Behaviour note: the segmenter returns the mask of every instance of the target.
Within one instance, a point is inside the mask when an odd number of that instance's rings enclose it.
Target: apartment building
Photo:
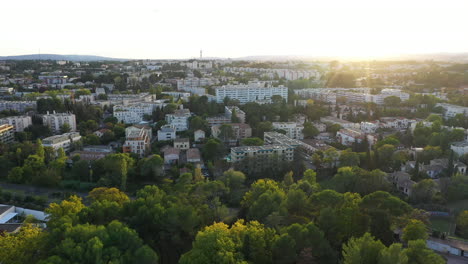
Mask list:
[[[114,105],[119,105],[117,104],[126,105],[135,103],[139,103],[152,102],[156,99],[156,95],[147,93],[140,93],[138,94],[109,94],[107,95],[108,99],[109,102]]]
[[[176,137],[176,130],[175,126],[171,125],[163,125],[157,132],[157,137],[158,141],[163,141],[174,140]]]
[[[272,125],[274,130],[283,130],[286,132],[286,136],[287,136],[294,139],[303,139],[304,137],[303,132],[302,132],[304,128],[302,125],[299,125],[295,122],[273,122]]]
[[[31,116],[12,116],[8,117],[2,118],[0,120],[0,124],[6,124],[11,125],[14,127],[14,131],[17,132],[23,132],[25,128],[26,128],[31,125],[32,125],[32,120]]]
[[[63,125],[68,124],[70,128],[70,131],[76,131],[77,128],[76,123],[76,118],[74,114],[68,113],[55,113],[55,111],[52,113],[47,112],[47,114],[42,116],[43,124],[51,128],[53,134],[59,134]]]
[[[70,133],[66,133],[45,138],[42,141],[42,145],[45,147],[51,147],[56,151],[62,147],[65,152],[69,152],[71,147],[72,143],[79,141],[81,138],[80,134],[77,132],[68,132]]]
[[[436,107],[442,107],[444,110],[445,111],[444,116],[446,119],[455,117],[457,114],[461,114],[467,116],[468,114],[468,107],[465,107],[451,104],[445,103],[438,103],[437,102]]]
[[[33,109],[33,110],[37,109],[37,102],[35,101],[0,101],[0,111],[9,110],[13,110],[21,113],[24,112],[29,109]]]
[[[336,124],[339,125],[344,128],[353,129],[358,129],[360,128],[360,124],[359,123],[355,123],[345,120],[331,116],[327,116],[325,117],[321,117],[320,120],[323,123],[327,123],[332,125]]]
[[[252,131],[251,127],[247,124],[241,123],[229,123],[231,124],[226,124],[231,126],[233,134],[231,140],[238,140],[250,137],[252,136]],[[221,130],[219,125],[215,125],[217,126],[212,126],[211,131],[212,136],[216,138],[220,138]]]
[[[292,161],[294,154],[294,147],[287,145],[267,145],[263,146],[244,146],[231,148],[230,162],[234,163],[239,162],[247,158],[262,158],[277,157],[285,161]]]
[[[118,121],[128,124],[137,124],[143,121],[145,115],[151,115],[156,107],[156,105],[152,103],[134,103],[136,104],[120,105],[114,105],[113,110],[113,116],[117,118]]]
[[[150,127],[142,126],[131,126],[125,129],[126,137],[125,142],[123,146],[123,153],[134,153],[142,157],[143,157],[149,153],[151,145],[152,132]]]
[[[255,83],[252,82],[248,84],[228,85],[216,88],[216,101],[219,103],[223,103],[226,98],[237,100],[242,104],[250,102],[267,103],[271,103],[271,98],[276,95],[280,96],[287,101],[288,97],[288,88],[282,85],[275,87],[270,84],[261,82]]]
[[[71,154],[70,152],[70,157],[72,157],[78,155],[80,158],[80,160],[93,161],[104,158],[105,157],[115,152],[114,151],[111,146],[103,146],[97,145],[95,146],[91,146],[83,147],[83,150],[75,151],[74,150]]]
[[[245,112],[240,109],[239,107],[235,106],[225,106],[225,116],[230,119],[232,118],[232,113],[234,112],[239,120],[240,123],[245,123],[245,120],[246,116]]]
[[[6,144],[6,143],[10,143],[14,141],[14,127],[11,125],[7,124],[4,124],[0,125],[0,142]]]
[[[189,119],[191,116],[190,110],[188,109],[178,109],[180,110],[176,110],[173,114],[167,114],[165,118],[167,123],[174,126],[178,132],[180,131],[184,131],[188,130],[189,126]]]

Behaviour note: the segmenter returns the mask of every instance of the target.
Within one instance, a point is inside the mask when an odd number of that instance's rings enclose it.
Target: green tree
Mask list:
[[[343,259],[343,263],[346,264],[374,263],[378,263],[380,253],[385,247],[380,241],[376,241],[368,232],[365,235],[359,238],[351,238],[343,247],[343,253],[342,251]]]
[[[309,122],[305,122],[303,131],[304,137],[308,138],[312,138],[318,135],[319,134],[319,130],[314,126],[313,125],[313,124]]]
[[[457,234],[466,239],[468,238],[468,210],[464,210],[466,211],[462,211],[458,216],[456,220],[456,230]]]
[[[425,240],[413,240],[408,242],[408,248],[404,250],[404,252],[408,258],[408,263],[415,264],[424,264],[428,263],[435,264],[442,264],[446,263],[444,259],[439,255],[433,251],[431,249],[427,248]]]
[[[263,140],[257,137],[253,137],[251,138],[245,138],[241,140],[241,144],[245,146],[262,146],[264,144]]]
[[[61,133],[67,133],[71,131],[71,128],[69,124],[67,123],[65,123],[60,127]]]
[[[402,239],[406,242],[408,242],[412,240],[416,240],[420,239],[425,240],[429,237],[428,236],[426,225],[422,222],[418,220],[412,219],[406,226],[403,230],[403,232]]]

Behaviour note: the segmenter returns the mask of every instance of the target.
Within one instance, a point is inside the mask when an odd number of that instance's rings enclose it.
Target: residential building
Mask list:
[[[5,144],[6,143],[10,143],[14,141],[14,127],[11,125],[6,124],[2,124],[1,126],[0,124],[0,142]]]
[[[142,126],[131,126],[125,129],[126,134],[126,138],[125,142],[123,146],[123,153],[130,153],[128,152],[134,153],[142,157],[143,157],[150,152],[152,132],[150,127]]]
[[[174,148],[182,150],[188,150],[190,147],[189,139],[187,138],[179,138],[174,140]]]
[[[190,163],[201,163],[201,155],[199,149],[195,148],[191,148],[187,150],[186,154],[187,158],[187,162]]]
[[[154,102],[156,99],[156,95],[151,94],[147,93],[141,93],[137,94],[109,94],[107,95],[108,99],[109,102],[114,105],[127,105],[137,103],[145,103]]]
[[[195,142],[198,142],[202,140],[203,139],[205,139],[205,132],[202,130],[196,130],[194,133],[194,138]]]
[[[64,124],[68,124],[70,128],[70,131],[76,131],[77,128],[76,123],[76,118],[74,114],[68,113],[55,113],[55,110],[51,115],[48,111],[47,114],[42,116],[43,122],[43,124],[51,128],[52,133],[57,134],[61,132],[61,129]]]
[[[143,121],[145,115],[151,116],[156,107],[155,103],[133,103],[135,104],[121,105],[114,105],[113,110],[113,116],[116,117],[118,121],[128,124],[137,124]]]
[[[288,97],[288,88],[282,85],[274,87],[270,84],[260,82],[256,83],[252,83],[247,84],[229,85],[222,86],[215,89],[216,93],[216,101],[219,103],[223,103],[226,97],[232,100],[238,100],[242,104],[249,102],[267,103],[271,103],[271,98],[276,95],[280,96],[287,101]]]
[[[174,126],[175,127],[177,132],[181,131],[185,131],[189,129],[189,119],[191,116],[191,114],[189,109],[178,109],[172,114],[167,114],[165,118],[167,123]]]
[[[379,122],[377,121],[368,121],[366,122],[361,122],[360,125],[360,130],[364,132],[365,133],[375,133],[375,132],[379,127]]]
[[[172,164],[170,165],[176,164],[179,162],[180,156],[180,149],[170,147],[163,150],[164,158],[164,163],[167,164]]]
[[[56,151],[62,147],[64,151],[68,153],[70,151],[72,143],[75,143],[81,139],[80,133],[76,132],[68,132],[70,133],[66,133],[45,138],[42,141],[42,145],[45,147],[51,147]]]
[[[241,161],[247,158],[270,158],[277,157],[282,160],[287,161],[292,161],[294,154],[294,147],[287,145],[266,145],[262,146],[247,146],[235,147],[231,148],[230,162],[236,163]]]
[[[225,106],[225,115],[230,119],[232,118],[232,114],[234,111],[236,115],[239,120],[238,122],[241,123],[245,123],[245,120],[246,116],[245,112],[240,109],[239,107],[235,106]]]
[[[239,123],[229,123],[231,124],[226,124],[232,127],[232,137],[226,140],[234,140],[236,141],[242,139],[247,138],[252,136],[252,131],[251,127],[247,124]],[[216,126],[212,126],[211,131],[212,136],[216,138],[219,138],[221,133],[221,126],[217,125]]]
[[[394,184],[397,189],[405,194],[405,195],[410,196],[412,191],[412,187],[417,183],[412,180],[411,179],[411,175],[405,172],[401,171],[397,171],[389,174],[389,180]]]
[[[163,125],[157,132],[157,140],[159,141],[163,141],[174,140],[176,137],[176,129],[174,125]]]
[[[451,151],[452,150],[460,156],[464,155],[468,153],[468,142],[464,141],[460,142],[458,142],[452,143],[451,147]]]
[[[273,122],[272,125],[274,130],[281,130],[285,131],[287,136],[294,139],[303,139],[304,137],[303,132],[304,126],[298,124],[294,122]]]
[[[0,120],[0,124],[5,124],[12,125],[14,128],[15,132],[23,132],[25,128],[30,127],[28,126],[32,125],[32,120],[31,116],[11,116],[9,117],[1,118]]]
[[[29,109],[31,109],[35,110],[37,107],[37,102],[35,101],[0,101],[0,111],[9,110],[13,110],[22,113]]]
[[[461,114],[465,116],[467,116],[468,114],[468,107],[465,107],[451,104],[445,103],[438,103],[437,102],[436,107],[442,107],[444,110],[444,116],[446,119],[455,117],[457,114]]]
[[[70,157],[72,157],[78,155],[80,158],[80,160],[93,161],[103,158],[110,154],[114,153],[114,150],[109,146],[103,146],[97,145],[95,146],[89,146],[83,147],[83,150],[75,151],[74,150],[71,154],[70,152]]]
[[[360,128],[360,124],[359,123],[355,123],[345,120],[331,116],[327,116],[325,117],[321,117],[320,120],[323,123],[328,123],[332,125],[337,124],[341,126],[342,128],[353,129],[358,129]]]
[[[336,137],[339,143],[346,146],[351,146],[355,143],[360,143],[364,141],[365,135],[362,131],[358,130],[346,129],[341,129],[337,132]]]

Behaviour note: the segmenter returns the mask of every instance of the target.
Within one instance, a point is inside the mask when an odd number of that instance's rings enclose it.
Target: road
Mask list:
[[[26,195],[44,196],[48,198],[49,203],[54,201],[54,200],[58,198],[51,197],[53,193],[72,193],[83,198],[87,197],[87,193],[71,191],[71,190],[51,188],[38,187],[30,185],[19,184],[5,183],[0,182],[0,188],[4,190],[11,191],[22,192]]]

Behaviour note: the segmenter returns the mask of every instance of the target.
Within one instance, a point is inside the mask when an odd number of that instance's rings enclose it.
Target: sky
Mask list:
[[[444,52],[468,52],[468,23],[466,16],[468,1],[464,0],[320,0],[285,0],[281,1],[245,0],[226,1],[222,0],[82,0],[78,1],[56,0],[6,0],[1,3],[0,28],[0,56],[42,53],[93,55],[133,59],[181,59],[198,57],[201,48],[205,57],[215,57],[234,58],[246,56],[277,55],[322,56],[338,56],[362,58],[372,58],[390,55]]]

